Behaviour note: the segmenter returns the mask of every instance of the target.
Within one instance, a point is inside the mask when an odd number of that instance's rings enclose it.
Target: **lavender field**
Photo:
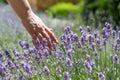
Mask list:
[[[101,29],[96,29],[92,27],[94,26],[82,26],[80,22],[79,24],[75,21],[66,21],[62,22],[59,20],[56,22],[51,23],[51,18],[53,22],[55,20],[50,17],[49,18],[44,14],[37,14],[47,23],[45,24],[52,28],[52,29],[59,41],[59,43],[57,46],[54,42],[53,44],[54,50],[50,51],[47,46],[46,40],[44,38],[43,40],[45,48],[43,49],[39,41],[37,41],[39,45],[38,49],[35,48],[30,37],[20,22],[18,18],[9,6],[4,6],[4,9],[1,4],[0,11],[0,80],[120,80],[120,51],[119,53],[120,47],[120,31],[117,31],[113,30],[113,28],[112,23],[108,23],[106,22],[104,26],[101,26]]]

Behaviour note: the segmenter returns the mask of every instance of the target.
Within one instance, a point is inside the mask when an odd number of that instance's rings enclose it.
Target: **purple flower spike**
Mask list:
[[[48,66],[44,66],[43,70],[46,75],[46,76],[50,76],[50,72],[48,68],[46,67]]]
[[[78,38],[77,34],[74,34],[73,36],[75,41],[78,42]]]
[[[64,78],[64,80],[69,80],[68,76],[68,72],[64,72],[63,74]]]
[[[66,51],[67,57],[69,57],[71,60],[72,54],[72,49]]]
[[[60,67],[57,67],[56,70],[59,76],[60,74],[61,76],[62,72]]]
[[[80,48],[81,48],[81,44],[78,40],[78,42],[76,42],[77,47]]]
[[[0,65],[0,74],[3,75],[7,74],[7,72],[5,67],[1,62]]]
[[[0,62],[3,61],[3,56],[1,52],[0,53]]]
[[[91,43],[94,42],[94,38],[90,35],[88,37],[89,44],[93,44]]]
[[[11,59],[11,56],[9,52],[5,49],[4,52],[6,54],[7,58]]]
[[[29,44],[25,41],[19,41],[20,46],[24,49],[28,49],[29,48]]]
[[[13,50],[13,52],[15,56],[17,59],[21,59],[22,58],[22,54],[21,54],[15,50]]]
[[[7,60],[7,66],[10,68],[8,69],[17,70],[17,68],[15,64],[10,60]]]
[[[115,38],[116,34],[116,31],[114,30],[113,29],[111,33],[113,38]],[[119,37],[120,39],[120,34]]]
[[[99,80],[105,80],[105,77],[103,73],[102,72],[98,72],[98,76]]]
[[[28,50],[24,50],[24,56],[27,60],[29,58],[30,54]]]
[[[79,27],[80,32],[84,31],[83,30],[82,26]]]
[[[117,38],[117,45],[120,45],[120,38]]]
[[[92,73],[92,68],[89,62],[85,60],[84,64],[86,69],[88,73]]]
[[[91,30],[91,29],[88,25],[87,27],[87,30],[90,34]]]
[[[71,33],[70,26],[67,26],[64,30],[66,34],[67,34]]]
[[[119,59],[117,54],[114,54],[113,56],[113,60],[114,64],[119,64]]]
[[[89,63],[91,61],[90,57],[91,56],[87,54],[86,57],[86,59]]]
[[[120,31],[118,31],[118,36],[120,40]]]
[[[66,66],[71,67],[72,67],[72,60],[71,62],[70,58],[66,57]]]
[[[94,38],[97,38],[98,36],[98,32],[96,32],[98,31],[94,32]]]
[[[108,31],[111,27],[111,25],[110,24],[106,22],[105,25],[105,26]]]

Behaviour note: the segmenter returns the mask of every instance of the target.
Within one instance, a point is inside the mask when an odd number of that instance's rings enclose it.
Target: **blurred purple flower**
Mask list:
[[[69,80],[68,73],[69,72],[65,72],[63,73],[64,79],[65,80]]]
[[[62,72],[60,67],[57,67],[56,70],[57,74],[61,76]]]
[[[103,73],[102,72],[98,72],[98,76],[99,80],[105,80],[105,77]]]
[[[8,58],[7,63],[7,65],[10,70],[17,70],[17,66],[10,60]]]
[[[25,73],[26,71],[27,75],[31,76],[32,72],[31,74],[30,66],[27,64],[23,62],[21,62],[21,66]]]
[[[67,34],[71,33],[70,26],[66,26],[64,30],[66,34]]]
[[[83,29],[81,25],[79,28],[80,33],[82,30],[83,32]]]
[[[18,52],[15,50],[13,50],[13,52],[16,58],[18,59],[22,59],[23,58],[22,54]]]
[[[20,46],[24,49],[28,49],[29,47],[29,46],[28,42],[24,41],[19,41]]]
[[[80,48],[81,48],[81,44],[78,40],[78,42],[76,42],[77,47]]]
[[[72,60],[71,62],[70,58],[66,57],[66,63],[65,63],[67,67],[72,67]]]
[[[3,60],[3,55],[0,51],[0,62],[4,61]]]
[[[45,66],[44,65],[43,70],[46,76],[50,76],[50,72],[47,66]]]
[[[86,69],[88,73],[92,73],[92,68],[88,61],[85,60],[84,64]]]
[[[0,63],[0,75],[4,76],[5,75],[7,74],[7,70],[4,64]]]
[[[104,70],[104,74],[107,74],[109,72],[109,68],[105,68]]]
[[[87,26],[87,30],[90,34],[91,30],[90,26]]]
[[[113,60],[114,64],[119,64],[119,59],[117,54],[114,54],[113,56]]]
[[[74,34],[73,37],[76,42],[78,42],[78,38],[77,34]]]
[[[120,46],[120,38],[117,38],[117,42],[116,40],[118,46],[119,44]]]
[[[24,52],[24,56],[27,60],[30,56],[29,50],[24,50],[23,54]]]
[[[31,53],[37,53],[39,51],[35,48],[30,48],[29,51]]]
[[[98,36],[98,32],[96,30],[94,33],[94,38],[97,38]]]
[[[116,31],[114,30],[112,30],[111,34],[114,39],[116,35]],[[120,38],[120,37],[119,36],[119,38]]]
[[[111,25],[110,24],[106,22],[105,24],[105,28],[108,30],[112,29],[111,28]]]
[[[118,37],[120,40],[120,31],[118,31]]]
[[[48,58],[49,54],[48,50],[46,48],[45,50],[44,48],[43,53],[46,58]]]
[[[11,56],[9,52],[5,49],[4,52],[6,54],[7,58],[11,59]]]

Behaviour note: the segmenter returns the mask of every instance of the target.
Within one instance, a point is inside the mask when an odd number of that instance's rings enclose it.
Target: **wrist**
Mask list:
[[[26,14],[22,15],[21,15],[20,19],[23,21],[30,19],[34,14],[31,10],[28,10]]]

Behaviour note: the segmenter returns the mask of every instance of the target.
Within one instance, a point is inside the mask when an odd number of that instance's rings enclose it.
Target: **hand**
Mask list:
[[[30,14],[27,19],[21,19],[24,26],[28,32],[31,36],[33,40],[33,42],[36,48],[38,48],[38,45],[36,41],[38,38],[39,40],[43,47],[44,47],[44,45],[42,39],[42,38],[46,38],[48,46],[48,47],[51,51],[53,49],[52,45],[51,40],[55,42],[56,43],[58,43],[58,41],[55,36],[49,28],[44,24],[40,18],[33,13],[30,13]]]

